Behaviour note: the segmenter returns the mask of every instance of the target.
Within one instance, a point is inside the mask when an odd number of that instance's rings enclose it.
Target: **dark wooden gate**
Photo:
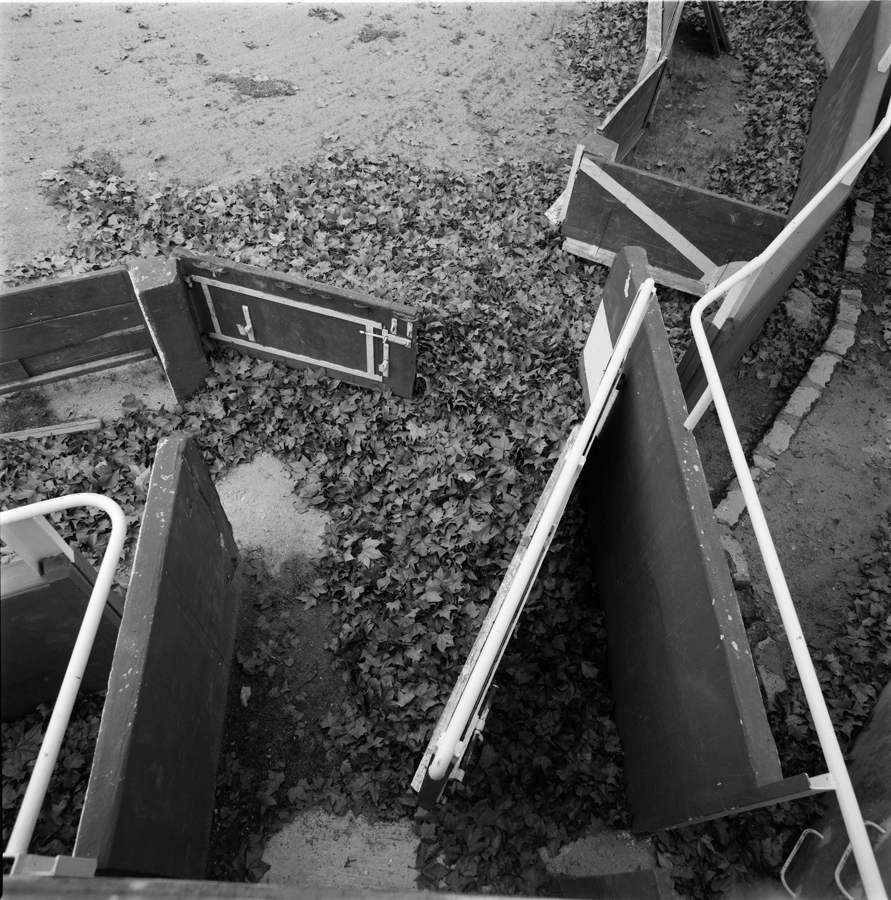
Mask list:
[[[391,390],[399,396],[412,396],[417,349],[415,309],[352,290],[335,288],[289,274],[282,274],[221,259],[176,252],[181,274],[185,277],[200,330],[216,340],[232,345],[250,355],[294,366],[324,369],[330,375],[357,385]]]
[[[97,859],[100,872],[195,879],[204,876],[237,610],[234,577],[238,554],[231,530],[194,438],[180,434],[160,441],[153,469],[89,782],[74,855]]]

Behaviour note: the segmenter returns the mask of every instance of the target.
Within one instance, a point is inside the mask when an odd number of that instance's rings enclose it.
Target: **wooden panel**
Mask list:
[[[198,326],[175,260],[147,259],[131,263],[129,274],[135,295],[158,356],[174,395],[181,402],[202,385],[210,370],[204,351]]]
[[[82,344],[67,347],[47,353],[23,359],[22,362],[33,377],[63,369],[75,367],[88,362],[152,348],[152,343],[148,331],[143,325],[120,333],[96,338]]]
[[[7,362],[45,354],[82,344],[92,339],[129,329],[144,327],[144,321],[138,306],[133,301],[99,310],[91,310],[40,322],[11,328],[5,327],[0,331],[0,362]]]
[[[668,870],[660,868],[596,876],[558,876],[561,896],[565,898],[579,898],[579,900],[673,900],[678,896],[674,892]]]
[[[599,132],[609,139],[619,144],[616,158],[619,162],[632,151],[643,134],[664,73],[666,61],[663,57],[643,79],[638,82],[598,128]]]
[[[125,266],[116,266],[102,271],[32,283],[0,292],[0,321],[5,329],[54,319],[74,314],[116,306],[123,303],[135,301]]]
[[[707,283],[714,269],[705,272],[708,262],[721,266],[735,260],[749,260],[765,249],[786,224],[786,217],[765,209],[737,201],[666,178],[602,160],[583,161],[573,185],[562,228],[565,237],[615,254],[627,245],[645,248],[652,269]],[[690,257],[695,255],[684,249],[684,240],[706,258],[695,263]],[[631,194],[635,201],[633,210],[618,194]],[[597,169],[606,177],[595,181]],[[612,183],[619,187],[609,190],[603,185]]]
[[[802,162],[798,188],[790,209],[790,216],[795,216],[865,141],[874,128],[882,94],[888,81],[888,73],[878,72],[878,63],[891,41],[891,4],[872,0],[863,12],[848,40],[842,53],[822,89],[812,112],[808,143]],[[850,191],[844,189],[839,205]]]
[[[64,554],[44,559],[40,575],[21,562],[4,567],[3,590],[0,608],[2,653],[0,657],[2,696],[0,703],[3,721],[15,720],[34,710],[39,703],[56,701],[95,581],[95,570],[79,556],[73,563]],[[121,617],[109,603],[106,607],[83,678],[81,692],[90,693],[106,689]]]
[[[584,467],[595,573],[606,615],[609,662],[616,720],[624,749],[627,796],[636,832],[661,829],[714,810],[723,800],[783,779],[766,717],[742,619],[719,539],[695,439],[683,427],[686,411],[660,312],[654,303],[626,360],[625,383]],[[613,341],[641,282],[648,274],[645,253],[634,247],[617,256],[610,276],[629,286],[621,296],[604,293]]]
[[[130,364],[152,358],[154,354],[152,350],[147,349],[105,358],[92,362],[54,371],[19,381],[0,383],[0,395],[23,389],[31,388],[116,367]]]
[[[201,277],[280,298],[318,307],[318,315],[279,304],[231,291],[223,291],[224,314],[220,325],[232,329],[231,337],[243,343],[238,345],[244,352],[301,367],[311,365],[285,356],[275,357],[275,349],[296,352],[287,348],[306,344],[327,355],[331,365],[352,368],[359,356],[365,369],[365,337],[355,323],[346,331],[341,321],[319,315],[326,310],[376,322],[379,328],[391,329],[395,318],[399,337],[410,336],[410,347],[389,343],[389,366],[381,381],[347,373],[336,368],[327,368],[330,376],[363,386],[388,388],[399,396],[412,396],[417,350],[417,313],[412,307],[384,300],[352,290],[332,287],[294,275],[273,272],[212,257],[189,255],[177,250],[176,254],[182,275],[188,278]],[[193,281],[189,288],[190,301],[201,329],[213,334],[214,328],[200,283]],[[241,305],[250,307],[252,320],[257,315],[256,346],[237,331],[237,325],[244,323]],[[374,339],[375,371],[383,360],[381,340]],[[266,346],[260,338],[261,329],[266,336],[275,333],[274,343]],[[220,292],[220,287],[208,287],[213,298]],[[313,353],[302,354],[318,359]]]
[[[193,437],[178,435],[162,439],[157,450],[91,774],[74,854],[97,858],[100,870],[183,878],[201,877],[204,872],[214,800],[215,780],[235,632],[236,602],[234,579],[237,551],[230,527]]]
[[[19,360],[14,360],[9,362],[0,364],[0,385],[15,382],[21,381],[28,378],[28,372]]]

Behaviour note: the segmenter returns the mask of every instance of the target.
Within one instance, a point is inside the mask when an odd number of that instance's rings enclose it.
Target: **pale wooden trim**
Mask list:
[[[623,108],[644,85],[649,78],[656,77],[659,70],[665,63],[665,59],[661,59],[654,68],[638,81],[635,85],[598,127],[598,131],[602,133]]]
[[[638,83],[644,80],[650,72],[658,63],[662,55],[663,5],[662,0],[648,0],[647,19],[646,50],[645,56],[638,79]]]
[[[100,429],[103,423],[101,419],[86,419],[72,422],[62,423],[0,434],[0,440],[16,440],[34,438],[38,438],[55,435],[74,433]]]
[[[578,169],[583,157],[585,150],[584,144],[579,143],[576,148],[571,168],[567,182],[567,186],[562,195],[563,201],[558,221],[560,224],[564,221],[569,204],[571,200],[572,190],[573,190]]]
[[[667,287],[700,297],[706,292],[707,286],[705,282],[680,275],[657,267],[649,266],[649,272],[656,282]],[[611,267],[617,253],[571,238],[565,238],[562,246],[563,250],[585,259]]]
[[[703,272],[703,281],[709,281],[718,266],[710,259],[682,234],[598,166],[591,159],[583,159],[579,168],[624,205],[637,217]]]
[[[667,60],[670,54],[679,24],[684,5],[685,0],[678,0],[678,1],[669,19],[663,36],[662,45],[661,57]]]
[[[747,285],[747,280],[743,280],[732,287],[725,296],[720,306],[712,319],[712,324],[719,329],[728,319],[733,318],[742,302],[745,289]],[[745,265],[746,261],[734,261],[721,268],[709,286],[709,290],[731,276]]]
[[[64,554],[68,559],[73,561],[75,557],[73,550],[44,516],[39,516],[23,521],[5,525],[0,532],[3,542],[30,568],[39,575],[41,561],[46,558]]]
[[[63,369],[53,371],[21,380],[0,385],[0,395],[24,389],[32,388],[59,381],[94,373],[108,369],[154,358],[154,352],[149,348],[129,353],[94,361]]]
[[[578,423],[573,427],[533,512],[510,563],[497,593],[482,624],[452,692],[427,745],[424,754],[411,782],[411,788],[420,793],[428,769],[433,760],[438,742],[450,723],[472,672],[499,612],[502,607],[531,540],[564,467],[568,452],[578,438],[581,427]],[[492,669],[485,689],[481,694],[479,708],[484,705],[503,653],[513,634],[529,593],[538,576],[538,568],[528,584],[523,600],[518,607],[512,626],[506,635]],[[553,530],[541,553],[541,561],[546,556],[553,534]],[[556,521],[562,517],[562,510]]]

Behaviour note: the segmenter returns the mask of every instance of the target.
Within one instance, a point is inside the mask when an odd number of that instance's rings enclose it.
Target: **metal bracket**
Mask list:
[[[25,853],[12,856],[11,876],[53,877],[73,877],[92,878],[95,874],[97,866],[97,860],[92,858],[71,856],[60,856],[52,857]]]
[[[248,306],[242,304],[242,309],[245,321],[244,325],[238,324],[237,326],[238,332],[250,342],[256,342],[255,336]]]
[[[361,331],[361,334],[382,340],[382,361],[378,368],[382,376],[388,375],[389,369],[389,348],[390,342],[405,347],[411,347],[412,343],[411,339],[413,328],[413,322],[406,322],[406,337],[398,336],[398,321],[394,316],[391,321],[389,330],[382,327],[380,333],[374,330],[370,331],[366,330]]]
[[[846,890],[841,881],[841,873],[852,851],[852,844],[849,842],[835,870],[835,880],[837,885],[841,892],[847,900],[854,900],[854,896]],[[869,820],[864,820],[864,824],[875,829],[883,835],[886,834],[886,830],[881,826]]]
[[[483,732],[491,707],[491,702],[496,686],[493,685],[488,695],[480,708],[479,712],[475,714],[469,723],[467,731],[467,738],[456,745],[453,758],[454,766],[449,778],[463,783],[465,772],[460,767],[465,752],[476,737],[483,741]]]

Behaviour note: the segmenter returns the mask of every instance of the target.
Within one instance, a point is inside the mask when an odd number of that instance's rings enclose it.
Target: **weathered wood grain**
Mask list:
[[[31,357],[20,360],[32,377],[78,366],[90,362],[102,360],[152,348],[151,338],[144,324],[115,334],[101,336],[77,345],[70,346]]]
[[[74,854],[98,859],[99,870],[183,878],[203,877],[214,801],[215,780],[235,632],[236,602],[234,575],[238,554],[230,527],[195,440],[187,435],[174,435],[159,442],[152,474],[93,764]]]
[[[15,381],[0,383],[0,396],[15,391],[37,387],[74,377],[78,377],[120,366],[127,365],[153,358],[154,354],[151,349],[144,349],[73,366],[63,369],[53,371],[34,377],[28,377]]]
[[[597,129],[602,135],[618,144],[618,149],[616,158],[619,162],[632,151],[642,136],[665,69],[666,59],[662,58],[645,77],[640,80],[607,117]]]

